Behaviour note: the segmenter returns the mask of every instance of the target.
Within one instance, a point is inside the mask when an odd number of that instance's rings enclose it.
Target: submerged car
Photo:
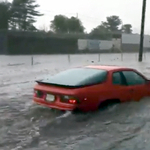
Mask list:
[[[34,88],[34,94],[33,101],[37,104],[56,109],[74,111],[74,110],[89,111],[93,111],[99,108],[103,104],[109,102],[126,102],[134,100],[134,101],[138,101],[142,98],[150,96],[150,81],[141,73],[134,69],[123,67],[116,66],[112,66],[92,65],[93,66],[88,66],[75,68],[63,71],[57,74],[46,79],[36,81],[37,83]]]

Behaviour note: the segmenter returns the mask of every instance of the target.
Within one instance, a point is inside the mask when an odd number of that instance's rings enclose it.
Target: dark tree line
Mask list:
[[[4,2],[0,2],[0,29],[10,29],[14,30],[29,31],[33,31],[37,30],[34,24],[36,21],[36,17],[41,16],[43,15],[40,12],[36,11],[36,8],[40,7],[38,6],[40,5],[36,4],[36,0],[13,0],[12,3]]]
[[[102,21],[101,24],[94,28],[92,30],[89,35],[90,35],[91,39],[92,38],[109,39],[113,33],[121,33],[119,32],[126,33],[132,33],[132,25],[130,24],[126,24],[122,25],[122,20],[117,16],[114,15],[112,16],[107,17],[105,22]],[[60,15],[56,15],[53,21],[51,21],[51,30],[55,33],[84,33],[84,29],[85,29],[82,23],[79,19],[74,17],[68,18],[66,16]]]
[[[84,28],[81,21],[77,18],[75,17],[68,18],[68,17],[61,15],[56,15],[54,18],[53,22],[52,20],[51,23],[50,28],[51,28],[53,32],[58,33],[84,33]]]
[[[8,25],[10,18],[10,3],[2,2],[0,2],[0,29],[8,29]]]
[[[36,10],[39,6],[36,2],[36,0],[13,0],[12,3],[6,2],[0,2],[0,29],[27,31],[37,31],[37,28],[33,25],[36,21],[36,17],[42,16],[43,14]],[[125,33],[132,33],[132,25],[130,24],[122,24],[122,20],[117,16],[113,15],[106,18],[106,21],[102,21],[97,27],[93,28],[89,34],[91,38],[107,39],[111,38],[112,33],[122,32]],[[48,32],[55,33],[62,33],[66,34],[73,33],[73,34],[82,33],[84,34],[85,28],[82,23],[81,20],[76,17],[71,17],[69,18],[63,15],[56,15],[52,21],[50,23],[50,31]]]

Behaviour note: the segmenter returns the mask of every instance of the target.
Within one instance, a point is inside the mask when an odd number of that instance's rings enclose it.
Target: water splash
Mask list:
[[[56,117],[56,121],[58,119],[65,118],[71,115],[72,114],[71,111],[66,111],[66,113],[60,116]]]

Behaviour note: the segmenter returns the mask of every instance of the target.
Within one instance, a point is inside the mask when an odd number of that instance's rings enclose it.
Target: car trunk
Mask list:
[[[55,85],[48,83],[37,82],[39,83],[35,85],[34,90],[34,98],[37,98],[42,100],[43,101],[47,101],[49,103],[59,102],[66,103],[70,103],[75,104],[79,102],[79,99],[77,97],[77,89],[68,87],[66,86],[63,87],[62,85]]]
[[[34,88],[36,90],[38,90],[50,93],[57,94],[64,94],[62,95],[66,94],[70,94],[68,95],[75,94],[76,89],[68,86],[69,87],[61,85],[57,85],[53,84],[40,82],[38,81]]]

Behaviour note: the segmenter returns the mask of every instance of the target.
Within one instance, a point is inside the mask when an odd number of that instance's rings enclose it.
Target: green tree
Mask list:
[[[51,23],[50,27],[52,30],[53,31],[56,33],[82,33],[84,32],[84,28],[81,22],[78,18],[73,17],[69,18],[63,15],[57,15],[53,18],[55,19],[51,21]]]
[[[104,40],[111,39],[112,37],[112,35],[116,34],[122,30],[119,29],[119,25],[120,26],[122,22],[120,18],[118,17],[120,16],[118,16],[112,15],[114,16],[110,16],[105,19],[107,20],[103,22],[102,21],[100,25],[95,28],[91,31],[90,36],[92,38],[96,38]]]
[[[132,32],[132,25],[130,24],[125,24],[124,26],[123,24],[122,31],[124,33],[126,33],[131,34]]]
[[[42,14],[38,11],[36,11],[36,8],[40,7],[38,6],[40,5],[36,4],[36,0],[13,0],[12,4],[11,13],[12,14],[11,19],[11,25],[13,29],[17,29],[25,31],[32,31],[36,30],[35,26],[33,25],[36,21],[36,17],[44,15]]]
[[[68,28],[68,32],[71,33],[84,33],[84,28],[81,22],[78,18],[74,17],[70,17],[72,18],[68,19],[68,26],[67,24]]]
[[[53,18],[55,19],[51,21],[51,23],[50,27],[52,30],[53,31],[57,33],[67,33],[68,32],[67,29],[68,31],[67,27],[68,29],[67,25],[68,19],[66,16],[62,15],[57,15]]]
[[[119,31],[120,30],[119,27],[121,25],[122,21],[119,17],[119,16],[112,15],[114,16],[107,17],[107,21],[105,22],[104,22],[109,30],[113,32]]]
[[[0,29],[8,29],[9,27],[10,12],[10,6],[11,4],[7,2],[0,2]]]
[[[101,25],[98,26],[92,30],[90,34],[90,38],[98,39],[102,40],[106,40],[111,39],[112,35],[110,30],[108,29],[107,24],[104,23],[106,22],[102,22]]]

